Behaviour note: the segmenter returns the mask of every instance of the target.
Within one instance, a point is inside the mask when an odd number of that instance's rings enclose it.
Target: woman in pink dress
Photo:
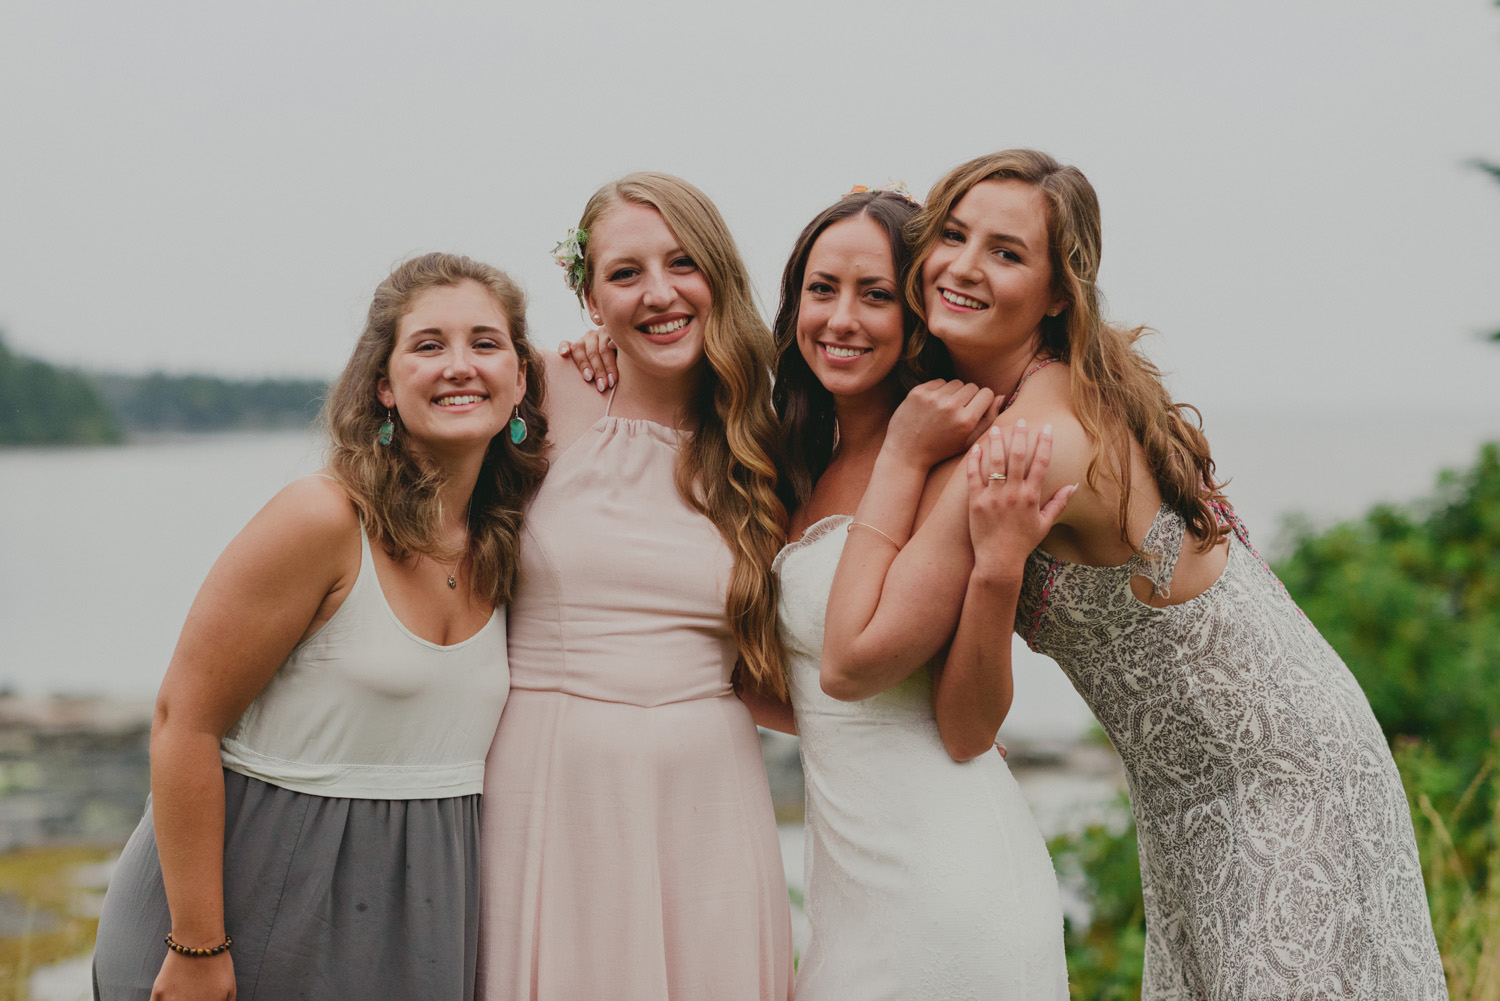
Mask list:
[[[773,340],[755,310],[743,264],[719,213],[701,192],[673,176],[639,172],[604,187],[588,202],[576,233],[576,258],[566,261],[570,286],[619,348],[620,389],[605,396],[576,380],[569,361],[548,402],[552,466],[523,529],[520,579],[508,619],[511,694],[487,762],[483,807],[484,871],[479,998],[766,1001],[790,996],[792,969],[788,897],[755,726],[734,685],[784,697],[771,564],[785,535],[785,511],[774,490],[774,418],[767,403]]]

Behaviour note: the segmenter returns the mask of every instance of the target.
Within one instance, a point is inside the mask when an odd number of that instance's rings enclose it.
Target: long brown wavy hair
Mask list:
[[[1093,445],[1085,478],[1097,490],[1101,469],[1120,486],[1119,518],[1121,538],[1135,549],[1127,528],[1131,480],[1131,439],[1140,446],[1165,502],[1181,515],[1205,552],[1219,541],[1224,531],[1210,503],[1224,500],[1197,407],[1172,401],[1162,381],[1161,372],[1138,348],[1137,340],[1150,329],[1120,327],[1104,321],[1096,283],[1102,248],[1101,217],[1096,193],[1083,173],[1038,150],[1012,149],[976,158],[953,169],[934,186],[925,206],[913,223],[914,262],[905,284],[908,302],[924,319],[907,352],[915,356],[927,337],[920,273],[956,203],[977,184],[987,180],[1014,179],[1034,186],[1046,198],[1048,241],[1055,295],[1068,304],[1058,316],[1041,319],[1041,351],[1069,364],[1072,405]]]
[[[718,210],[702,191],[679,178],[661,173],[637,172],[604,186],[588,201],[577,228],[588,234],[602,215],[623,200],[655,209],[707,279],[712,305],[704,326],[705,371],[690,405],[698,429],[680,447],[675,470],[676,488],[687,503],[711,520],[731,548],[735,559],[726,598],[727,617],[748,679],[757,688],[785,699],[787,691],[776,619],[777,591],[771,565],[786,536],[786,509],[776,495],[775,420],[770,406],[772,338],[756,309],[741,256]],[[591,241],[584,239],[580,302],[595,278]]]
[[[496,606],[510,602],[517,573],[519,538],[523,508],[539,486],[547,468],[544,450],[547,423],[542,408],[545,391],[544,370],[527,336],[525,293],[503,271],[455,254],[429,253],[401,263],[375,290],[363,330],[349,360],[324,403],[324,419],[330,442],[328,466],[353,501],[369,537],[398,562],[419,553],[445,562],[467,557],[470,569],[470,586],[475,595]],[[517,446],[503,429],[488,446],[469,510],[469,542],[466,552],[451,552],[439,540],[441,475],[423,465],[411,449],[397,415],[390,445],[376,444],[377,429],[388,417],[377,396],[377,383],[386,376],[400,321],[421,292],[474,281],[489,291],[504,312],[513,345],[526,371],[526,388],[518,409],[528,428],[526,440]]]
[[[779,306],[773,326],[776,349],[776,371],[772,400],[783,433],[778,493],[789,511],[807,502],[815,485],[832,460],[838,438],[833,397],[811,371],[796,341],[802,288],[812,248],[822,233],[838,221],[863,216],[875,222],[887,236],[898,289],[904,285],[913,257],[906,230],[919,209],[914,201],[892,192],[870,191],[847,195],[815,216],[798,236],[783,272]],[[920,360],[903,356],[894,373],[904,391],[919,383],[918,368],[930,374],[923,378],[946,377],[951,367],[941,342],[928,337]],[[903,303],[903,337],[908,345],[919,323],[917,314]]]

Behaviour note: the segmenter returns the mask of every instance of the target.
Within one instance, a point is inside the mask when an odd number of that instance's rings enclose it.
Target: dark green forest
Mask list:
[[[207,431],[304,427],[316,418],[327,384],[316,380],[234,380],[206,375],[171,375],[156,373],[140,376],[87,372],[58,366],[13,352],[0,336],[0,445],[94,445],[122,443],[129,434],[174,431]]]

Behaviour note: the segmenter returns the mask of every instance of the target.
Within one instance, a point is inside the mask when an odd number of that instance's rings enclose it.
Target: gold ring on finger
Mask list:
[[[994,482],[1004,482],[1007,478],[1004,473],[993,472],[988,475],[988,480]]]

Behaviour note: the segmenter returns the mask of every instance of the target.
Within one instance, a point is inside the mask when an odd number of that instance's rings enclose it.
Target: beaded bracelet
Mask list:
[[[233,943],[232,937],[226,935],[224,942],[211,948],[190,948],[177,943],[169,931],[164,940],[168,948],[181,955],[197,958],[212,957],[228,951]]]

